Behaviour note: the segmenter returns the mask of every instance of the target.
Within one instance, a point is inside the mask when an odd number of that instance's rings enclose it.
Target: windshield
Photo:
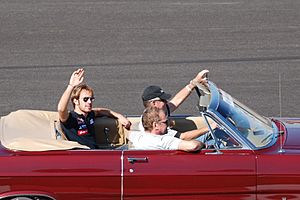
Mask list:
[[[263,147],[269,144],[273,140],[274,136],[274,131],[272,126],[272,122],[268,119],[261,116],[238,101],[225,92],[219,89],[220,97],[218,109],[219,113],[235,127],[241,134],[245,138],[257,148]]]

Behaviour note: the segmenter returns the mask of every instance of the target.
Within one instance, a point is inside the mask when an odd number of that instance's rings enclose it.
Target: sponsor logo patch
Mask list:
[[[84,130],[78,130],[77,133],[80,137],[81,136],[88,134],[88,130],[86,129]]]

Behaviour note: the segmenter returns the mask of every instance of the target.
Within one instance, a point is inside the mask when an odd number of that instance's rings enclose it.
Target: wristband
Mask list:
[[[187,85],[184,87],[190,92],[192,92],[192,89]]]
[[[190,81],[190,84],[194,87],[196,87],[197,83],[194,79]]]

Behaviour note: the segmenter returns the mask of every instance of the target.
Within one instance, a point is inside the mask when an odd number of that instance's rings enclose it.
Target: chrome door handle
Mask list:
[[[127,159],[129,163],[133,164],[137,162],[142,163],[148,162],[148,157],[140,158],[128,157]]]

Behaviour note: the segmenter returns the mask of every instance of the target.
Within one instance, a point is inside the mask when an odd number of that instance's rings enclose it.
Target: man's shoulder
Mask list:
[[[168,127],[167,129],[167,133],[165,134],[169,135],[174,136],[179,132],[176,130],[172,129]]]
[[[162,136],[153,134],[143,131],[130,131],[128,137],[129,140],[132,141],[138,142],[150,140],[154,140],[153,139],[161,137]]]
[[[130,141],[134,141],[135,140],[142,135],[142,132],[140,131],[129,131],[128,136],[128,138]]]
[[[134,130],[130,131],[129,130],[129,135],[135,135],[142,134],[142,131]]]

